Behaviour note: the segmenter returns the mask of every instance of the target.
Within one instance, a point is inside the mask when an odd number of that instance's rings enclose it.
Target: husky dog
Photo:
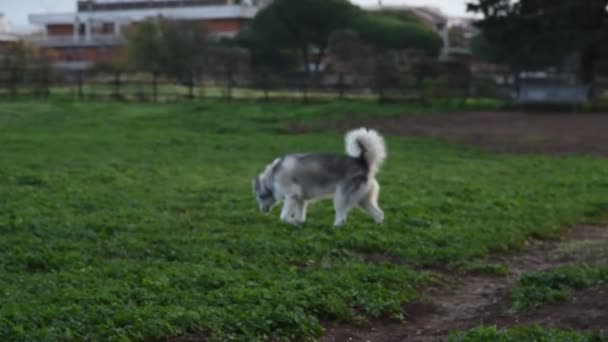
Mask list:
[[[335,212],[334,226],[338,227],[345,224],[349,210],[357,206],[369,213],[379,225],[384,221],[384,214],[377,204],[380,187],[375,177],[386,156],[385,140],[374,130],[361,128],[347,133],[345,139],[347,155],[327,154],[290,154],[276,159],[266,167],[264,171],[253,180],[253,189],[261,212],[268,213],[278,202],[284,202],[280,217],[281,221],[296,225],[305,222],[307,206],[311,201],[326,197],[333,197]]]

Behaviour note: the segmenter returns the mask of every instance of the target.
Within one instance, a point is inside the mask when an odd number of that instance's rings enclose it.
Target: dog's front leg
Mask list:
[[[335,215],[334,228],[338,228],[342,226],[346,223],[347,215],[347,210],[339,201],[335,201]]]
[[[290,224],[294,224],[296,223],[293,219],[294,206],[296,205],[295,199],[291,196],[287,196],[284,201],[283,207],[280,216],[280,220],[286,223]]]
[[[302,224],[304,223],[306,219],[307,205],[306,201],[300,200],[296,203],[295,219],[298,224]]]

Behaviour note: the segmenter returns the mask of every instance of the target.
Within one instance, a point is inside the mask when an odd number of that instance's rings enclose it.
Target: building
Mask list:
[[[18,41],[18,37],[12,33],[10,26],[4,18],[4,14],[0,13],[0,57],[2,57],[10,47],[10,46],[14,44]]]
[[[33,14],[29,16],[30,23],[44,27],[45,34],[36,40],[43,53],[55,63],[57,67],[68,69],[85,69],[96,63],[110,60],[116,47],[124,43],[124,31],[129,25],[159,16],[173,20],[196,21],[207,26],[215,37],[230,37],[240,32],[255,15],[264,2],[253,0],[82,0],[77,2],[77,12],[71,13]]]

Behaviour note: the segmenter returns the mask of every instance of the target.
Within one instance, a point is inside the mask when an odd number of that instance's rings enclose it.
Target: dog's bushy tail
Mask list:
[[[347,133],[345,138],[347,154],[353,157],[364,159],[368,166],[371,175],[375,174],[379,169],[387,154],[386,147],[383,137],[375,130],[364,128],[360,128]]]

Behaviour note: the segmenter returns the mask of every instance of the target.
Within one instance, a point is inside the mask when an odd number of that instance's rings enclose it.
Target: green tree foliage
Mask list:
[[[332,71],[338,75],[338,85],[343,97],[346,84],[371,84],[376,67],[377,55],[373,48],[363,43],[360,39],[358,34],[351,30],[338,30],[331,34],[329,41],[329,53]]]
[[[482,30],[485,42],[481,40],[477,43],[488,43],[492,45],[494,57],[517,68],[521,68],[559,64],[560,60],[574,53],[579,53],[583,80],[592,81],[594,64],[601,56],[606,55],[608,42],[608,14],[606,10],[608,0],[589,0],[583,1],[561,0],[546,1],[528,0],[511,1],[507,0],[477,0],[467,5],[470,11],[482,13],[485,17],[477,23]]]
[[[437,33],[427,28],[416,19],[406,12],[386,11],[373,12],[371,11],[360,12],[354,21],[354,28],[364,42],[380,49],[415,49],[423,51],[432,56],[437,56],[442,46],[442,40]]]
[[[183,81],[191,80],[194,75],[202,71],[208,39],[208,31],[201,23],[181,21],[173,21],[162,18],[156,18],[136,25],[128,35],[127,54],[128,64],[140,70],[162,73]]]
[[[239,34],[230,45],[236,45],[248,49],[250,53],[252,68],[256,70],[275,73],[284,71],[289,69],[296,65],[297,59],[296,53],[293,52],[293,46],[289,46],[288,39],[284,37],[284,32],[278,32],[276,36],[276,40],[271,40],[263,39],[263,35],[255,31],[251,28],[247,28],[239,33]]]
[[[333,32],[329,39],[329,52],[336,68],[340,71],[354,71],[360,67],[359,63],[362,58],[369,59],[369,48],[362,43],[357,33],[351,30],[339,30],[334,32]]]
[[[329,42],[329,37],[333,31],[349,27],[352,18],[359,9],[346,0],[276,0],[270,5],[266,7],[257,15],[252,24],[252,29],[255,41],[275,50],[291,49],[296,51],[306,66],[312,63],[318,66],[326,52]],[[314,57],[311,49],[313,47],[317,49]]]
[[[209,64],[211,73],[215,75],[215,80],[223,80],[225,84],[226,97],[231,98],[232,88],[238,81],[238,77],[247,74],[250,62],[250,57],[246,50],[237,47],[225,46],[215,46],[208,49],[207,58]]]
[[[25,41],[21,40],[5,46],[3,53],[0,57],[0,82],[6,83],[11,94],[16,95],[19,84],[26,81],[37,83],[43,88],[34,90],[48,93],[48,83],[53,71],[49,60],[42,55],[40,50]]]
[[[507,59],[508,53],[504,48],[497,44],[493,44],[483,33],[478,33],[472,38],[470,43],[472,52],[475,57],[479,59],[487,62],[498,63],[503,62]]]
[[[334,31],[351,30],[357,33],[362,42],[379,49],[421,49],[432,55],[437,55],[441,46],[441,39],[436,33],[425,27],[412,15],[405,11],[365,11],[346,0],[277,0],[258,13],[251,26],[251,30],[241,34],[241,38],[259,47],[252,55],[273,55],[277,58],[276,52],[294,51],[305,65],[313,64],[317,68],[328,51],[330,37]]]

